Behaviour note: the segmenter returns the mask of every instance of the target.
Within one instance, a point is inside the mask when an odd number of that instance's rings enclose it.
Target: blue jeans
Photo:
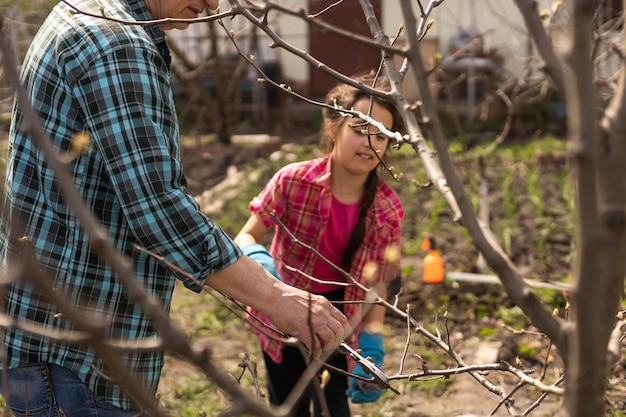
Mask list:
[[[48,363],[39,363],[34,365],[16,368],[5,371],[0,371],[0,392],[8,406],[16,417],[125,417],[138,416],[140,411],[125,411],[95,397],[80,378],[73,372],[66,368]]]

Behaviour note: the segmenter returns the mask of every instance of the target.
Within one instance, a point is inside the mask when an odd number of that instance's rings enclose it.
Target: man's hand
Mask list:
[[[247,305],[264,314],[274,325],[278,330],[289,335],[298,337],[310,351],[314,359],[318,359],[323,351],[336,349],[343,339],[349,335],[351,331],[347,318],[323,296],[315,295],[285,284],[278,280],[269,273],[257,262],[246,256],[242,257],[230,266],[207,277],[206,284],[238,301]]]
[[[351,333],[347,318],[324,297],[312,294],[287,285],[283,285],[281,301],[276,303],[273,310],[264,313],[275,326],[288,334],[298,337],[310,351],[314,359],[320,358],[322,351],[335,350],[344,338]]]

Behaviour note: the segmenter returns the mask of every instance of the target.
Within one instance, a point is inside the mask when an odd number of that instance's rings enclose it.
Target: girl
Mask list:
[[[258,261],[278,278],[291,285],[324,296],[332,301],[349,302],[338,304],[355,328],[355,337],[364,357],[369,356],[381,367],[384,355],[382,328],[385,312],[383,306],[359,303],[364,297],[364,292],[354,286],[332,284],[339,282],[348,283],[343,275],[306,248],[294,242],[272,217],[273,212],[291,233],[348,273],[366,287],[375,287],[378,294],[385,295],[386,283],[399,275],[400,228],[403,212],[398,196],[377,174],[377,168],[388,147],[389,139],[374,126],[365,124],[360,118],[346,116],[333,109],[324,107],[321,134],[321,147],[327,154],[321,158],[291,164],[278,171],[262,191],[250,204],[251,216],[235,239],[247,255]],[[267,370],[268,388],[271,404],[282,404],[306,368],[306,362],[297,348],[285,346],[255,329],[260,341]],[[326,105],[361,111],[393,131],[401,130],[401,118],[393,105],[346,84],[339,84],[326,95]],[[374,402],[381,396],[381,392],[359,384],[359,380],[333,372],[324,389],[325,400],[333,417],[350,416],[347,395],[355,403]],[[310,401],[314,403],[314,416],[321,416],[320,402],[314,390],[310,389],[308,395],[299,402],[295,416],[310,417]],[[365,377],[363,370],[343,354],[335,353],[326,363]],[[389,80],[369,73],[354,79],[364,84],[389,91]],[[259,243],[273,226],[275,231],[269,254]],[[306,279],[307,274],[323,282]]]

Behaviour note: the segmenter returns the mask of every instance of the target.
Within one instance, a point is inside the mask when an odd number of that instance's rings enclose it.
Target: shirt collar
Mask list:
[[[331,173],[332,163],[332,158],[330,154],[329,154],[319,160],[319,167],[324,169],[319,172],[319,176],[314,179],[314,182],[322,186],[329,186],[330,184]]]
[[[153,20],[154,18],[147,7],[145,0],[126,0],[126,1],[130,8],[131,13],[136,20],[141,21],[146,21]],[[158,44],[165,41],[165,35],[164,31],[160,29],[157,25],[150,25],[144,27],[146,31],[156,44]]]

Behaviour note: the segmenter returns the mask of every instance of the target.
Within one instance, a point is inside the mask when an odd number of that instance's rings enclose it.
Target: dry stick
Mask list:
[[[500,406],[504,404],[506,405],[510,403],[514,403],[514,400],[512,398],[515,393],[524,386],[526,385],[524,382],[520,381],[506,396],[500,399],[500,400],[493,410],[489,415],[490,416],[494,416],[497,411],[500,407]]]
[[[542,369],[541,375],[537,380],[543,381],[545,377],[547,370],[547,365],[552,346],[553,346],[552,342],[548,338],[549,344]],[[551,393],[543,392],[537,399],[530,408],[525,411],[522,415],[526,415],[531,411],[539,406],[547,396]],[[527,384],[524,382],[519,382],[516,386],[509,394],[506,398],[512,398],[513,394]],[[503,402],[502,400],[495,408],[490,415],[495,415],[500,406]],[[564,375],[561,375],[557,381],[552,385],[559,385],[562,380],[564,379]],[[546,335],[540,334],[541,337]]]
[[[538,8],[538,3],[534,0],[514,0],[524,19],[530,35],[546,64],[543,70],[548,74],[555,84],[559,92],[563,95],[565,91],[565,86],[563,72],[559,60],[544,28],[543,23],[539,17]]]
[[[440,167],[436,161],[437,153],[432,151],[427,144],[417,121],[411,105],[407,104],[401,91],[404,73],[397,70],[392,56],[385,56],[385,65],[389,77],[392,81],[392,92],[387,95],[393,101],[403,114],[403,118],[408,131],[408,142],[414,149],[420,158],[430,181],[437,189],[453,211],[455,220],[459,220],[462,216],[455,198]],[[413,65],[414,56],[420,54],[419,41],[416,34],[416,23],[412,14],[412,6],[407,2],[401,2],[409,45],[404,50],[405,59]],[[423,97],[429,98],[425,75],[422,70],[421,77],[415,77]],[[375,37],[385,39],[382,30],[375,19],[368,20],[372,32],[380,33]],[[422,115],[422,123],[427,124],[437,121],[433,112]],[[427,108],[432,110],[434,106],[431,99]]]
[[[548,341],[548,346],[547,351],[545,355],[544,362],[542,368],[541,373],[538,379],[542,381],[544,380],[547,372],[548,363],[550,354],[552,351],[553,344],[551,340],[549,338]],[[541,333],[534,333],[523,330],[521,331],[516,331],[517,333],[526,334],[534,334],[545,338],[545,335]],[[560,378],[561,378],[565,376],[561,376]]]
[[[331,417],[329,411],[328,406],[324,398],[324,395],[319,383],[319,374],[318,374],[320,367],[310,379],[301,377],[300,380],[307,381],[314,389],[320,401],[320,405],[322,409],[322,417]],[[310,363],[313,358],[312,353],[314,346],[312,346],[309,352],[302,346],[300,346],[300,352],[307,363]],[[315,337],[312,324],[312,312],[309,308],[309,327],[311,340],[314,341]],[[294,408],[301,397],[292,396],[293,403],[290,403],[290,397],[287,398],[286,404],[293,404]],[[309,301],[311,300],[312,294],[309,292]],[[307,359],[307,352],[309,354]]]
[[[167,18],[148,20],[143,21],[120,19],[107,16],[105,8],[100,10],[98,14],[87,10],[81,9],[76,6],[69,0],[62,0],[60,1],[70,7],[72,13],[80,14],[91,17],[95,17],[127,25],[149,26],[179,23],[185,23],[189,24],[205,22],[216,20],[227,17],[235,17],[238,13],[236,9],[221,13],[213,14],[209,16],[194,18]]]
[[[252,359],[249,353],[246,352],[244,355],[244,359],[240,362],[238,366],[242,368],[242,372],[237,379],[238,384],[240,383],[243,376],[247,368],[250,373],[253,379],[258,401],[262,396],[261,388],[259,384],[257,371],[257,367],[258,363],[256,359]]]
[[[399,374],[403,373],[404,362],[408,353],[408,349],[410,345],[411,326],[411,322],[408,318],[410,315],[410,304],[407,303],[406,308],[406,313],[407,317],[406,321],[407,329],[407,335],[406,339],[405,344],[401,358],[399,368],[397,373]],[[393,306],[396,307],[396,305]]]
[[[489,190],[486,174],[486,169],[484,157],[482,155],[478,157],[477,161],[479,176],[479,188],[478,192],[479,204],[479,216],[484,225],[489,225],[490,221]],[[475,265],[479,273],[484,273],[488,267],[483,254],[479,251],[477,260]]]
[[[551,393],[545,392],[543,392],[536,401],[527,408],[522,415],[523,416],[527,416],[538,407],[540,406],[543,401]],[[559,379],[552,385],[556,386],[560,385],[565,379],[565,375],[563,375],[559,377]]]
[[[324,364],[324,361],[335,352],[331,351],[328,351],[318,360],[309,362],[305,370],[300,377],[283,404],[278,409],[280,415],[285,415],[289,413],[289,411],[294,409],[296,404],[302,396],[308,387],[317,377],[318,373]],[[326,365],[330,370],[337,371],[337,368]],[[324,397],[322,395],[320,399],[321,401]]]
[[[482,152],[482,155],[493,153],[498,146],[504,142],[510,131],[511,126],[513,121],[514,113],[514,108],[513,104],[507,95],[499,88],[496,93],[505,104],[507,108],[505,123],[501,131],[491,144]]]
[[[596,114],[600,106],[593,83],[593,70],[589,62],[590,51],[589,44],[591,39],[589,31],[593,17],[592,0],[572,2],[572,10],[570,18],[571,41],[566,53],[566,59],[572,70],[568,75],[566,101],[568,112],[569,139],[572,151],[573,170],[578,191],[575,196],[575,203],[579,211],[575,221],[579,238],[576,263],[577,277],[577,290],[572,293],[575,324],[573,331],[571,354],[565,359],[570,361],[567,376],[568,391],[565,401],[566,409],[573,417],[601,415],[604,409],[603,398],[605,391],[605,351],[601,353],[600,348],[605,349],[610,334],[607,330],[609,324],[604,321],[607,304],[612,306],[619,294],[604,292],[612,286],[610,280],[614,272],[609,267],[616,259],[608,259],[606,255],[614,250],[607,243],[616,246],[624,240],[614,241],[610,234],[619,230],[623,233],[623,226],[612,229],[600,215],[605,213],[600,204],[607,203],[603,187],[603,171],[599,165],[609,162],[601,156],[607,153],[599,141],[609,139],[600,135]],[[623,188],[615,184],[616,178],[611,178],[612,186],[618,194],[623,194]],[[623,266],[620,278],[623,289]],[[617,158],[623,166],[623,156]],[[621,207],[618,215],[624,216]],[[619,264],[623,264],[623,259],[618,259]]]
[[[542,368],[541,374],[537,380],[544,381],[547,371],[549,358],[553,345],[552,341],[548,338],[548,347]],[[522,415],[528,415],[531,411],[535,409],[547,398],[550,393],[543,392],[536,400]],[[557,381],[552,385],[559,385],[562,380],[564,380],[565,375],[561,375]],[[519,333],[529,334],[531,332],[524,331],[520,331]],[[493,410],[492,415],[496,412],[500,404]],[[545,337],[545,334],[538,333],[539,336]],[[516,391],[518,387],[521,387],[521,384],[513,390]],[[515,332],[518,332],[517,330],[511,329]]]
[[[505,361],[501,361],[497,363],[470,365],[466,365],[443,370],[433,370],[429,369],[416,373],[390,376],[388,380],[401,380],[405,379],[411,381],[433,376],[442,377],[448,377],[465,373],[474,373],[486,371],[503,371],[511,374],[527,384],[535,387],[544,392],[562,396],[566,390],[552,385],[548,385],[528,376],[527,373],[534,371],[530,370],[525,371],[518,368]],[[492,391],[495,394],[503,398],[507,395],[506,394]]]
[[[309,15],[309,16],[314,18],[318,17],[326,12],[331,9],[343,2],[343,0],[338,0],[315,14]]]
[[[535,409],[547,398],[550,393],[544,391],[536,400],[522,415],[528,415],[531,411]],[[543,381],[546,375],[548,359],[551,351],[552,345],[551,341],[549,341],[549,344],[539,380]],[[511,398],[516,391],[527,384],[521,381],[511,392],[508,397]],[[559,385],[562,380],[566,377],[562,374],[557,381],[552,385]],[[495,415],[495,414],[502,403],[501,401],[495,408],[490,415]]]
[[[324,391],[323,387],[321,385],[321,381],[320,374],[318,369],[308,382],[313,388],[319,401],[319,405],[321,409],[321,417],[332,417],[329,407],[325,398]],[[305,357],[306,353],[301,348],[301,354]],[[308,380],[301,376],[300,380]],[[299,400],[294,397],[294,401]]]

